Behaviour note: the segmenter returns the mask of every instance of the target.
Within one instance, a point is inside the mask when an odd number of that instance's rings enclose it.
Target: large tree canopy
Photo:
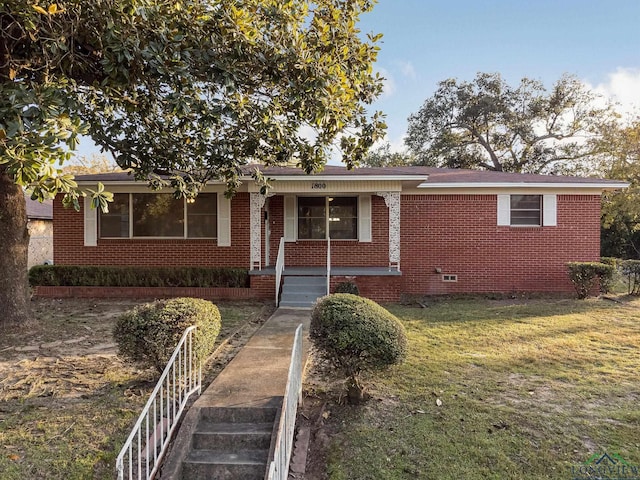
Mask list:
[[[393,151],[390,142],[386,142],[370,150],[361,161],[362,166],[375,167],[392,167],[410,165],[415,164],[415,158],[410,154],[403,151]]]
[[[603,146],[609,153],[602,161],[600,174],[608,178],[625,180],[630,183],[629,188],[614,192],[606,192],[603,197],[602,208],[602,226],[601,235],[602,252],[604,256],[640,259],[640,120],[636,119],[633,123],[624,127],[607,129],[602,139]]]
[[[595,153],[593,139],[598,134],[603,124],[608,124],[614,117],[609,106],[597,107],[596,95],[590,92],[574,77],[562,76],[549,92],[540,82],[524,78],[516,88],[511,87],[497,74],[479,73],[473,82],[467,82],[449,79],[440,83],[434,95],[425,101],[419,112],[410,116],[406,144],[417,159],[417,164],[458,168],[479,168],[498,171],[537,173],[560,173],[575,172]]]
[[[226,179],[232,190],[237,184],[239,166],[252,160],[270,163],[297,161],[307,172],[321,167],[328,157],[330,148],[338,143],[348,167],[359,162],[370,145],[379,138],[385,126],[379,113],[368,115],[364,107],[381,92],[381,78],[371,72],[377,53],[377,35],[362,39],[356,26],[360,14],[371,9],[372,0],[69,0],[40,4],[35,0],[0,0],[0,201],[0,239],[6,247],[0,255],[0,269],[15,272],[23,267],[8,257],[21,258],[24,241],[23,219],[14,223],[2,221],[24,208],[18,202],[8,211],[9,199],[22,194],[18,186],[30,188],[36,198],[47,198],[64,191],[66,203],[77,206],[80,193],[71,175],[63,174],[60,167],[76,147],[79,135],[89,134],[96,143],[113,154],[120,168],[131,168],[139,179],[165,172],[178,195],[192,196],[208,178]],[[0,287],[0,303],[16,296],[5,281]],[[109,194],[91,191],[96,206],[106,207]],[[24,275],[10,279],[11,284],[24,282]],[[154,186],[163,184],[156,176]]]

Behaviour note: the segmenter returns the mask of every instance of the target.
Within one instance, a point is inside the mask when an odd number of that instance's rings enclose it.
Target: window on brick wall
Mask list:
[[[110,204],[108,213],[99,212],[99,233],[101,238],[217,238],[217,193],[200,193],[193,202],[188,202],[184,199],[175,199],[172,194],[142,193],[124,194],[114,194],[114,202]]]
[[[510,195],[510,225],[536,226],[540,226],[542,218],[542,195]]]
[[[109,212],[105,213],[99,212],[99,234],[101,238],[120,238],[129,236],[129,194],[115,193],[113,202],[109,204]]]
[[[320,239],[326,239],[328,233],[331,239],[358,240],[358,197],[298,197],[297,224],[298,238],[303,240]]]
[[[525,227],[553,227],[557,226],[557,194],[497,194],[497,225],[502,226]]]

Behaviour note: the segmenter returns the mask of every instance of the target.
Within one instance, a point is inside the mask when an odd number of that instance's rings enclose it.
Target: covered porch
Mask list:
[[[358,191],[353,186],[339,185],[326,192],[279,193],[275,192],[265,195],[250,191],[250,269],[252,273],[273,274],[279,258],[284,264],[288,274],[293,274],[292,268],[330,269],[345,275],[379,275],[400,274],[400,191],[371,192],[367,191]],[[307,270],[311,275],[320,270]]]

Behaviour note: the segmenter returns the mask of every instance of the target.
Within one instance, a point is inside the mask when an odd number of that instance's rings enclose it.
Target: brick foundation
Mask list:
[[[187,287],[88,287],[46,286],[36,286],[34,290],[33,296],[43,298],[140,298],[160,298],[189,297],[202,298],[210,300],[262,299],[269,298],[261,295],[261,291],[248,288],[209,288]]]

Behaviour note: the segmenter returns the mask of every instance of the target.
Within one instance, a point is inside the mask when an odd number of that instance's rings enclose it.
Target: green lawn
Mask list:
[[[622,303],[593,299],[586,300],[546,299],[503,301],[481,299],[436,301],[427,308],[388,306],[404,323],[410,340],[410,352],[406,363],[370,380],[374,397],[366,406],[337,408],[334,417],[339,433],[330,443],[327,469],[331,479],[517,479],[573,479],[572,471],[585,463],[594,454],[618,454],[631,466],[640,465],[640,299],[621,299]]]

